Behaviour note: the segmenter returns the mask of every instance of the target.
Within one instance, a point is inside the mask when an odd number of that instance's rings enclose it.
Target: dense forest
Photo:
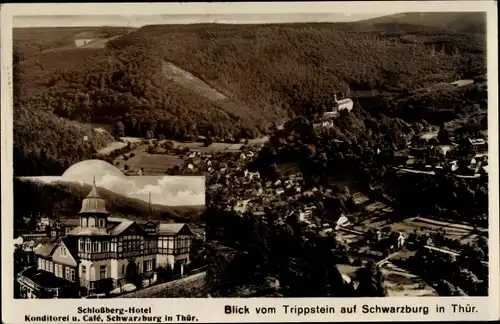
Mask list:
[[[74,163],[91,158],[94,152],[114,139],[109,135],[97,132],[88,126],[60,117],[49,111],[36,110],[22,105],[16,105],[14,123],[14,174],[20,176],[53,175],[60,175]]]
[[[412,25],[398,25],[397,33],[387,32],[396,28],[387,24],[370,31],[358,31],[356,25],[320,24],[245,25],[176,25],[146,26],[109,42],[105,49],[73,49],[45,51],[68,43],[69,32],[57,36],[53,31],[33,44],[38,50],[30,50],[28,46],[36,36],[14,30],[15,119],[19,120],[15,128],[16,153],[19,163],[30,165],[29,159],[36,162],[42,148],[60,164],[73,162],[65,142],[57,140],[52,150],[40,131],[54,115],[77,122],[95,122],[115,124],[115,135],[189,139],[197,135],[208,135],[225,139],[254,137],[261,133],[267,133],[273,123],[298,115],[310,116],[331,106],[334,94],[349,96],[357,91],[378,90],[398,95],[412,91],[418,92],[397,100],[398,107],[418,106],[419,91],[435,84],[485,74],[484,34],[431,29]],[[227,98],[221,102],[210,100],[169,77],[163,67],[167,61],[198,77]],[[99,149],[108,139],[90,135],[91,147],[82,148],[80,156],[91,157],[92,147]],[[44,111],[36,125],[24,118],[25,111]],[[22,151],[28,138],[38,138],[38,149],[28,148]],[[388,114],[396,109],[382,105],[374,108]],[[66,129],[54,125],[52,132],[62,136]],[[38,172],[48,173],[55,167],[40,165]],[[72,143],[77,143],[81,135],[74,133]],[[107,33],[113,35],[126,32],[117,30]],[[370,101],[362,107],[370,110]],[[31,170],[24,166],[18,169]]]
[[[360,25],[376,26],[385,25],[402,25],[423,26],[430,28],[438,29],[442,31],[446,30],[450,31],[468,33],[486,33],[486,12],[410,12],[374,18],[362,21]]]
[[[91,189],[91,185],[82,185],[66,182],[60,182],[48,184],[42,182],[15,178],[14,181],[14,204],[16,229],[21,229],[23,225],[23,217],[35,216],[39,214],[50,216],[68,217],[76,217],[81,208],[81,202],[87,196]],[[135,219],[169,220],[177,222],[188,221],[199,221],[203,213],[204,206],[172,206],[152,205],[150,214],[148,203],[141,200],[123,196],[100,187],[99,192],[106,201],[106,208],[111,214],[123,217],[129,217],[133,214]],[[30,204],[25,203],[28,196]]]
[[[344,245],[338,242],[334,237],[320,236],[298,223],[296,219],[291,218],[285,224],[274,222],[273,217],[278,215],[270,210],[267,222],[249,214],[238,217],[231,213],[218,211],[210,206],[206,211],[215,215],[207,214],[207,225],[212,231],[207,238],[211,242],[208,247],[207,283],[210,294],[216,297],[260,297],[264,296],[285,297],[380,297],[386,295],[380,271],[371,264],[361,267],[353,276],[354,280],[359,281],[359,286],[355,287],[344,280],[336,265],[342,261],[345,250]]]

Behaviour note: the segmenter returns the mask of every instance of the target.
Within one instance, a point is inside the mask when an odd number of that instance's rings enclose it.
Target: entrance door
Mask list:
[[[186,259],[181,259],[183,260],[178,260],[175,262],[174,271],[182,276],[183,276],[184,272],[184,268],[186,261]]]
[[[126,277],[127,281],[132,282],[135,278],[137,274],[137,267],[135,263],[136,262],[130,262],[127,264],[126,271]]]

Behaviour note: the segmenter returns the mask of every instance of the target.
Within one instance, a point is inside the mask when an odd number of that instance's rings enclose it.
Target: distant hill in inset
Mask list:
[[[374,26],[381,25],[411,25],[428,27],[451,31],[459,33],[486,33],[486,13],[482,12],[412,12],[410,13],[403,13],[374,18],[357,22],[357,24],[369,24]]]
[[[31,56],[59,48],[64,49],[75,48],[75,40],[80,38],[85,39],[102,39],[114,37],[120,35],[124,35],[136,29],[125,27],[109,27],[104,26],[100,27],[69,27],[63,28],[53,27],[13,28],[13,36],[14,60],[24,60]]]
[[[31,214],[35,215],[39,213],[49,215],[55,214],[62,218],[72,217],[76,217],[81,208],[82,200],[87,196],[91,189],[91,185],[72,182],[54,182],[49,184],[38,181],[15,178],[14,181],[14,201],[15,219],[19,219],[23,217]],[[112,216],[117,216],[139,220],[144,220],[148,219],[181,222],[188,222],[199,221],[204,211],[205,206],[168,206],[152,204],[150,214],[148,202],[138,199],[124,196],[103,188],[98,188],[100,194],[105,200],[106,204],[106,208]],[[27,199],[29,199],[29,203],[26,203]]]

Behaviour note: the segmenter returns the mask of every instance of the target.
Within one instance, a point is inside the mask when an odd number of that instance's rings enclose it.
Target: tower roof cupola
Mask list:
[[[82,202],[82,206],[80,214],[108,214],[108,213],[105,207],[105,201],[99,194],[95,182],[95,177],[93,180],[93,184],[91,192],[87,196]]]

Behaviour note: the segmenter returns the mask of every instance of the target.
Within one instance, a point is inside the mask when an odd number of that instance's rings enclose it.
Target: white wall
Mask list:
[[[169,264],[168,260],[168,256],[165,254],[157,254],[156,257],[156,263],[157,267],[165,267]]]
[[[125,277],[126,269],[127,263],[128,265],[128,260],[124,259],[115,259],[111,260],[111,278],[117,280]],[[122,271],[122,266],[126,266],[123,272]]]
[[[106,259],[104,260],[90,261],[86,260],[82,260],[81,263],[79,271],[80,277],[82,279],[88,281],[95,281],[103,279],[108,278],[111,276],[112,270],[111,265],[111,261],[110,259]],[[106,277],[100,278],[100,266],[103,266],[101,265],[105,265],[107,266],[106,273]],[[85,265],[86,269],[86,274],[85,279],[82,275],[82,265]]]

